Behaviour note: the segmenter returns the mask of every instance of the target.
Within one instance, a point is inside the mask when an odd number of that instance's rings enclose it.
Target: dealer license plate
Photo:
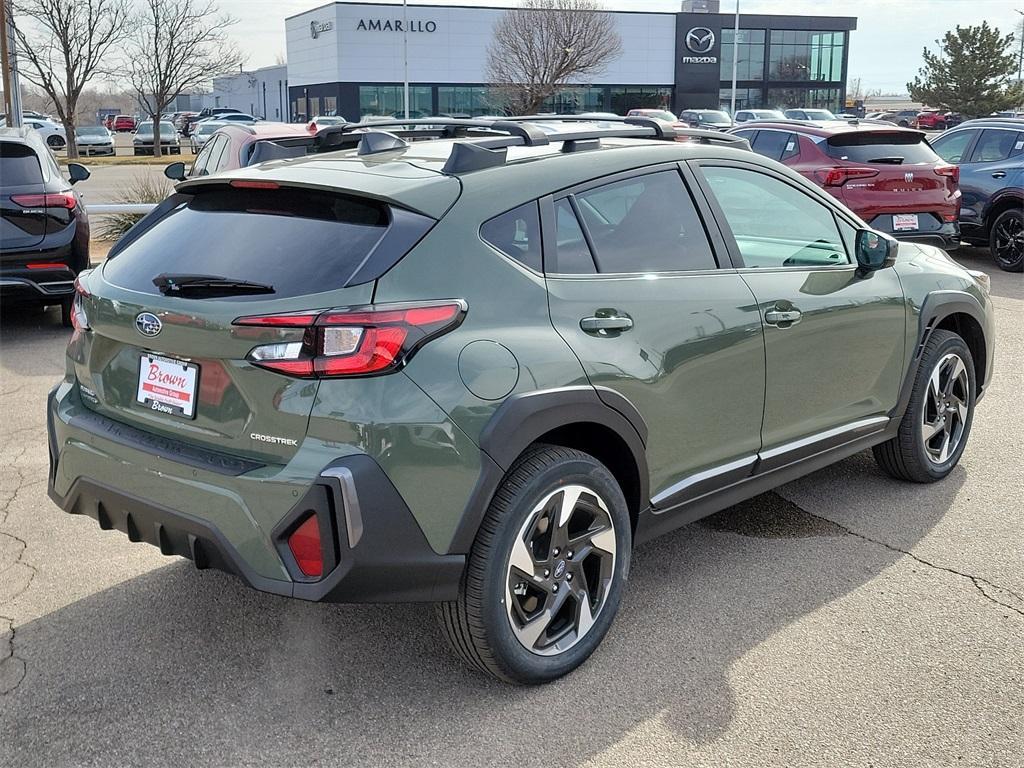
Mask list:
[[[917,214],[897,214],[893,216],[893,231],[907,231],[919,229],[919,220]]]
[[[193,364],[170,358],[145,353],[141,355],[137,394],[137,402],[144,405],[154,411],[191,419],[195,417],[195,404],[199,367]]]

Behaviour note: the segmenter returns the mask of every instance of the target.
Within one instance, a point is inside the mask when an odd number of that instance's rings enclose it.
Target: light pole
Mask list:
[[[408,66],[408,19],[407,15],[408,5],[408,0],[403,0],[403,60],[404,82],[403,93],[404,119],[408,120],[410,116],[410,96]]]
[[[738,55],[739,18],[739,10],[740,0],[736,0],[736,6],[734,22],[733,56],[732,69],[731,94],[731,101],[730,116],[734,117],[736,110],[736,94]]]

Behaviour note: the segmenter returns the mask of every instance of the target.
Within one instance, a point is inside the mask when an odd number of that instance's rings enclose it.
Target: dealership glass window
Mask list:
[[[438,113],[443,114],[466,114],[473,116],[492,114],[496,111],[489,98],[489,88],[485,87],[459,86],[438,86]]]
[[[815,108],[828,109],[836,113],[842,111],[840,101],[841,89],[837,87],[827,88],[793,87],[789,88],[768,88],[768,93],[766,107],[783,110],[793,108]]]
[[[763,89],[759,88],[737,88],[736,93],[736,110],[761,108],[764,102],[763,95]],[[731,96],[732,92],[731,88],[721,88],[719,96],[720,108],[728,112],[731,105]]]
[[[842,63],[845,44],[845,33],[803,30],[771,30],[769,56],[769,79],[779,81],[828,81],[837,82],[842,80]]]
[[[669,87],[636,86],[638,87],[610,87],[610,111],[622,115],[626,114],[630,109],[647,108],[653,108],[670,109],[673,89]]]
[[[605,88],[598,87],[594,88],[582,87],[578,88],[562,88],[552,97],[545,101],[541,111],[562,114],[581,112],[610,111],[607,105],[608,100]]]
[[[736,40],[737,62],[737,80],[763,80],[764,74],[765,44],[765,30],[741,29]],[[735,33],[733,29],[722,29],[722,35],[720,64],[721,80],[732,80],[732,74],[734,42]]]
[[[333,96],[330,96],[321,98],[321,111],[317,114],[325,116],[333,116],[337,115],[337,98]]]
[[[369,116],[402,116],[404,109],[404,95],[402,86],[360,86],[359,90],[360,104],[360,120]],[[428,86],[411,86],[410,91],[410,99],[409,106],[411,118],[430,116],[433,112],[432,88]]]

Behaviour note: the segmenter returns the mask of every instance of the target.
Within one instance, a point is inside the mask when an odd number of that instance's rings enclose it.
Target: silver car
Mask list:
[[[75,129],[75,139],[79,154],[87,156],[96,155],[115,156],[115,146],[113,134],[105,127],[100,125],[80,126]]]
[[[190,143],[193,154],[198,154],[215,131],[228,123],[221,120],[208,119],[199,122],[194,125],[189,136]]]

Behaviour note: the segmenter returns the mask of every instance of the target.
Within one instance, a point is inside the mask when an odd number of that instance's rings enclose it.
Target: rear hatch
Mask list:
[[[4,252],[15,252],[28,250],[40,244],[45,237],[48,217],[44,202],[41,198],[44,188],[43,172],[34,150],[26,144],[10,141],[0,141],[0,249]]]
[[[944,162],[928,145],[923,134],[912,131],[862,131],[844,132],[830,136],[823,147],[828,155],[837,162],[837,168],[818,171],[819,179],[829,190],[872,225],[890,231],[900,231],[902,220],[904,229],[934,230],[940,227],[943,221],[956,221],[959,207],[958,183],[959,169]],[[913,227],[913,214],[917,214],[918,227]]]
[[[84,281],[79,301],[88,327],[79,351],[71,350],[85,405],[125,424],[211,449],[285,463],[301,445],[318,387],[316,379],[288,376],[251,363],[256,346],[302,344],[308,331],[301,327],[254,327],[235,324],[236,318],[316,311],[342,306],[362,306],[372,302],[375,279],[400,259],[431,226],[434,219],[367,198],[310,189],[233,187],[221,182],[178,193],[126,236],[121,247]],[[275,188],[269,182],[248,182]]]

